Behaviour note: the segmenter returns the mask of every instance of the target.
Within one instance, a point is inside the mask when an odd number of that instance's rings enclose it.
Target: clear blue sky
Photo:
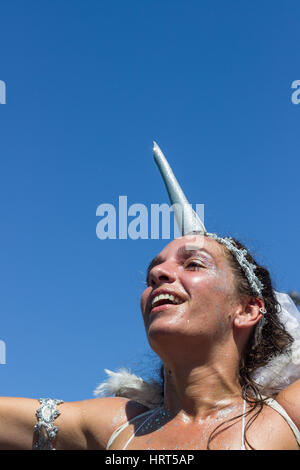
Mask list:
[[[119,195],[127,195],[129,205],[169,202],[152,157],[152,141],[156,140],[164,151],[191,202],[205,204],[205,224],[210,231],[237,237],[253,250],[258,260],[270,269],[277,289],[281,291],[300,290],[299,267],[300,220],[299,215],[299,140],[300,106],[291,102],[291,83],[300,78],[300,2],[255,0],[251,2],[182,0],[64,0],[5,0],[0,7],[1,24],[0,33],[1,55],[0,77],[7,85],[7,103],[0,106],[0,189],[1,219],[0,308],[1,320],[0,337],[7,345],[7,364],[0,366],[2,396],[50,397],[71,400],[93,398],[92,391],[105,376],[103,368],[115,369],[124,366],[146,375],[156,363],[148,348],[139,309],[146,265],[166,244],[166,240],[99,240],[96,236],[96,209],[100,203],[117,204]]]

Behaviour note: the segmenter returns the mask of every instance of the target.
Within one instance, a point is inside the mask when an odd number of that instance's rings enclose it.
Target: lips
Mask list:
[[[151,303],[151,306],[154,307],[158,305],[167,304],[178,304],[183,302],[176,296],[175,296],[172,294],[165,293],[165,294],[156,295],[153,299]]]
[[[150,302],[150,309],[151,311],[158,308],[159,307],[163,306],[178,305],[184,302],[184,299],[176,293],[172,291],[173,292],[169,292],[164,290],[159,290],[161,291],[156,291],[151,295]]]

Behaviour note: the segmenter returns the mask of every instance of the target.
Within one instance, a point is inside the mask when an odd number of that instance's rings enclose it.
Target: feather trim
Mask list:
[[[94,396],[116,396],[129,398],[151,409],[157,407],[163,400],[162,388],[158,382],[154,381],[146,382],[141,378],[132,373],[128,369],[122,368],[115,372],[105,369],[105,371],[108,376],[108,381],[100,383],[94,391]]]

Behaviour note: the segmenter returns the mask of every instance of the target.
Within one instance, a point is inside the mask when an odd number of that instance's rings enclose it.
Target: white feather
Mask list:
[[[300,378],[300,313],[292,300],[287,294],[283,293],[275,292],[277,299],[281,306],[281,312],[279,313],[279,317],[286,329],[294,339],[290,352],[286,354],[281,354],[270,359],[269,363],[265,366],[258,369],[255,373],[253,379],[260,385],[261,393],[264,395],[270,395],[282,390]]]
[[[122,368],[115,372],[105,369],[106,373],[109,377],[107,381],[99,384],[94,391],[94,395],[99,396],[116,396],[129,398],[146,406],[151,409],[156,407],[163,401],[162,388],[156,381],[147,382],[124,368]]]

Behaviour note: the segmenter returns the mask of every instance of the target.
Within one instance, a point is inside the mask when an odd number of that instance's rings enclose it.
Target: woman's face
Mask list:
[[[168,244],[156,258],[149,265],[147,281],[148,286],[143,293],[141,299],[141,308],[147,334],[150,342],[163,335],[182,336],[194,337],[194,339],[204,338],[219,339],[224,338],[232,328],[232,320],[237,302],[235,291],[233,275],[222,248],[217,242],[209,238],[199,235],[179,238]]]

